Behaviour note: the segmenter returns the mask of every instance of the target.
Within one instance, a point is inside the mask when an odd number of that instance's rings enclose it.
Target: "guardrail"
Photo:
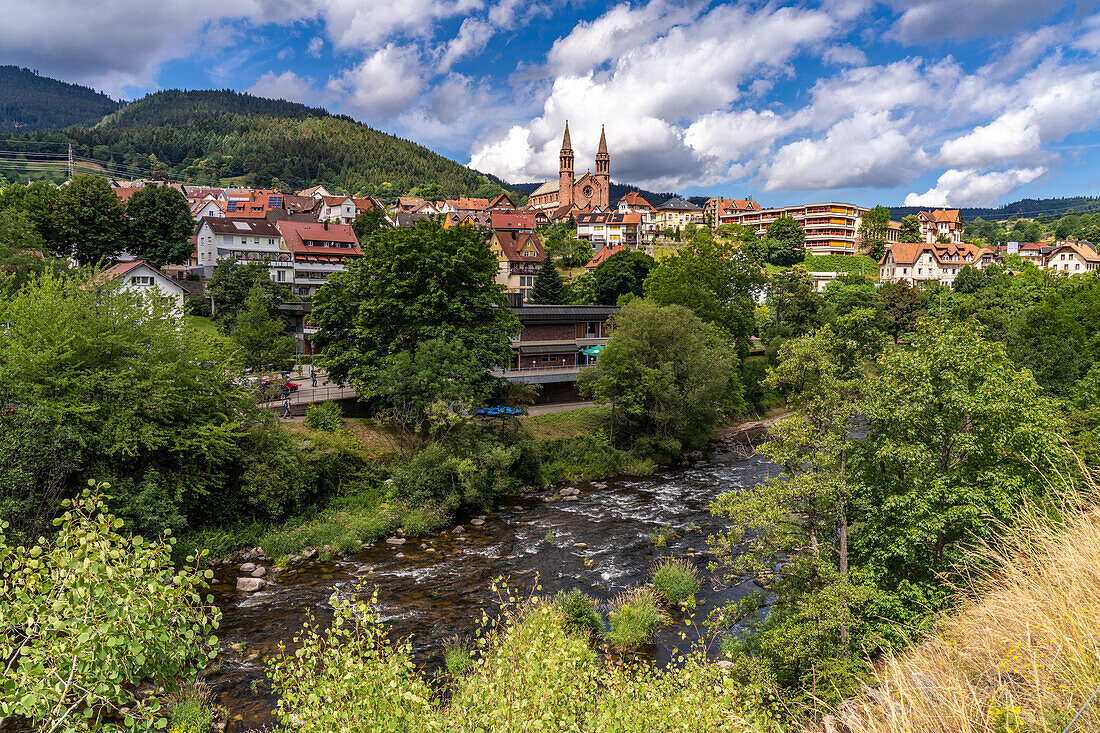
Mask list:
[[[266,407],[279,407],[288,399],[292,405],[312,403],[357,397],[357,393],[354,388],[347,386],[328,385],[317,387],[303,387],[285,396],[275,387],[275,394],[271,396],[261,395],[259,405]]]

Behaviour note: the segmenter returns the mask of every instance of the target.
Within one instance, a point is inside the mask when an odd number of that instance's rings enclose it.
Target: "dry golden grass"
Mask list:
[[[1038,510],[1025,511],[999,550],[988,551],[996,567],[989,580],[967,594],[974,599],[958,613],[942,622],[938,634],[917,648],[879,664],[878,688],[861,701],[848,701],[840,706],[834,728],[868,733],[893,732],[964,733],[1061,732],[1100,683],[1100,511],[1094,501],[1086,502],[1075,496],[1065,502],[1058,527]],[[1071,730],[1100,732],[1100,696],[1088,706]]]
[[[381,426],[369,420],[350,418],[345,418],[343,428],[360,443],[362,455],[370,461],[385,463],[396,455],[407,455],[415,449],[409,436],[402,435],[400,431]],[[290,431],[308,433],[312,432],[303,422],[290,422],[283,426]]]

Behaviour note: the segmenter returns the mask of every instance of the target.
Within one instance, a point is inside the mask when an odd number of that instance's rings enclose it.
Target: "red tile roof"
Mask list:
[[[534,230],[537,226],[534,214],[523,214],[514,212],[496,211],[490,211],[490,227],[495,230],[500,229]]]
[[[509,261],[521,261],[540,262],[545,260],[546,256],[538,235],[532,232],[521,232],[513,230],[502,230],[493,233],[492,240],[499,244],[505,259]],[[533,256],[524,254],[524,251],[537,253]]]
[[[628,248],[621,244],[610,247],[606,246],[597,253],[585,266],[586,269],[593,269],[613,254],[624,251]]]
[[[289,250],[296,253],[327,255],[344,257],[351,256],[359,256],[363,254],[357,239],[350,225],[283,220],[276,224],[284,239]],[[305,243],[313,241],[350,245],[350,247],[311,246]]]
[[[630,191],[619,200],[619,204],[626,203],[627,205],[642,208],[647,208],[651,210],[655,210],[653,205],[649,202],[637,191]]]

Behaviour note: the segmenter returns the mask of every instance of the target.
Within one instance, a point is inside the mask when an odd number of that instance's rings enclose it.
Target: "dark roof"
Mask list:
[[[675,197],[668,200],[656,207],[659,210],[687,210],[698,211],[702,210],[700,207],[679,197]]]
[[[526,305],[511,308],[522,323],[574,322],[588,320],[602,320],[620,311],[617,306],[558,305]]]
[[[395,221],[397,227],[410,227],[422,220],[431,220],[435,215],[429,212],[399,212],[394,215]]]
[[[238,236],[249,236],[280,237],[281,235],[275,225],[265,219],[241,219],[217,217],[203,217],[202,222],[208,225],[214,233]]]
[[[577,352],[579,349],[575,342],[556,344],[525,345],[521,342],[512,345],[518,348],[521,354],[526,355],[559,354],[569,354]]]

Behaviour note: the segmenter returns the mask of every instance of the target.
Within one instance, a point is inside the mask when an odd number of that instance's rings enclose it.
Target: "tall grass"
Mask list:
[[[655,590],[660,595],[670,604],[677,604],[693,598],[700,585],[693,565],[689,562],[682,559],[666,558],[657,563],[652,579]]]
[[[1065,500],[1057,522],[1052,522],[1046,509],[1025,509],[1011,527],[1004,528],[1007,539],[987,552],[994,571],[965,591],[971,600],[960,612],[942,622],[936,635],[911,651],[885,659],[877,669],[877,687],[862,700],[842,703],[836,717],[851,729],[869,733],[904,731],[955,733],[1061,732],[1100,683],[1100,513],[1094,504],[1073,496]],[[1075,724],[1074,731],[1100,731],[1100,707],[1094,699]]]
[[[621,594],[611,602],[611,610],[608,615],[609,629],[604,638],[613,646],[623,649],[635,648],[653,643],[657,628],[665,622],[666,618],[658,606],[654,594],[646,588],[638,588]]]

